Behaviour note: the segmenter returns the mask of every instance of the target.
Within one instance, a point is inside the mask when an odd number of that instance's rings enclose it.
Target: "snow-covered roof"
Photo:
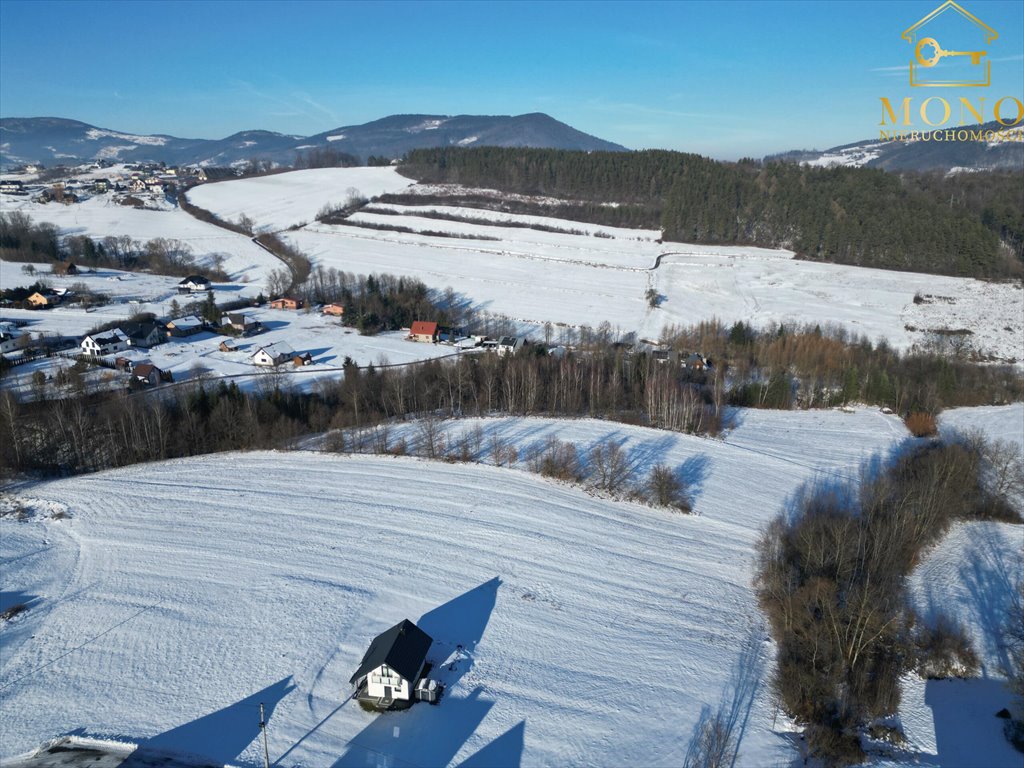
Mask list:
[[[277,359],[284,357],[291,357],[296,354],[292,348],[285,342],[278,342],[261,347],[251,356],[254,357],[262,351],[271,357]]]
[[[203,321],[199,318],[195,316],[187,316],[175,319],[169,322],[167,326],[172,326],[175,328],[184,330],[203,326]]]

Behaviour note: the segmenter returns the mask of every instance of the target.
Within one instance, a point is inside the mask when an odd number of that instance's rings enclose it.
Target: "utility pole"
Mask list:
[[[261,701],[260,706],[260,719],[259,726],[263,736],[264,754],[264,764],[265,768],[270,768],[269,754],[267,740],[266,725],[264,711],[264,705]]]

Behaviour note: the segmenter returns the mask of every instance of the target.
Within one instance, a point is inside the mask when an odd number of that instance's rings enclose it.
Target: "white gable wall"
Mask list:
[[[370,696],[377,697],[385,697],[385,686],[391,687],[391,697],[394,699],[411,700],[411,688],[410,681],[404,679],[396,672],[385,665],[382,665],[376,669],[371,671],[367,677],[367,691]]]

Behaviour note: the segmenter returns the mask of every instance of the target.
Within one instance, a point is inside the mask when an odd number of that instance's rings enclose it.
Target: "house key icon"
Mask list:
[[[915,49],[915,55],[918,62],[921,66],[928,68],[935,66],[941,58],[953,56],[970,56],[973,65],[978,65],[980,62],[980,57],[986,55],[987,51],[973,51],[969,52],[951,51],[943,50],[934,38],[927,37],[921,39],[918,43]],[[934,50],[933,56],[926,58],[922,55],[922,49],[930,45]]]

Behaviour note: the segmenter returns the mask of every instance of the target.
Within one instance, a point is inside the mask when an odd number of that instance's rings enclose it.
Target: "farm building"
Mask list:
[[[433,642],[431,637],[409,620],[405,619],[374,638],[365,654],[359,667],[350,679],[360,697],[373,701],[382,707],[388,707],[395,701],[413,701],[416,683],[420,680],[426,661],[426,655]]]
[[[301,309],[304,305],[303,300],[290,297],[281,297],[270,302],[270,307],[273,309],[286,310],[296,310]]]
[[[408,339],[414,341],[428,343],[435,343],[438,339],[439,330],[437,322],[419,321],[413,321]]]
[[[72,276],[80,274],[79,268],[73,262],[55,262],[51,268],[51,273],[60,276]]]
[[[340,304],[332,303],[324,306],[322,310],[322,314],[340,317],[344,316],[345,308]]]

